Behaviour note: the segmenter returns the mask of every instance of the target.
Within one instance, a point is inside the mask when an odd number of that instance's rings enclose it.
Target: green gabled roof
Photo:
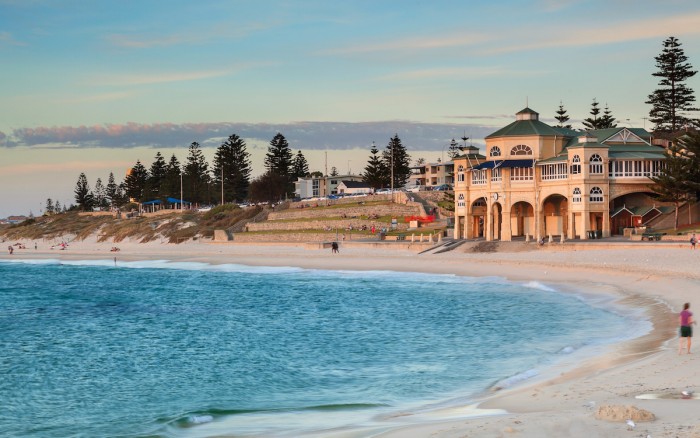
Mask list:
[[[567,145],[566,149],[587,148],[603,148],[607,149],[611,146],[601,143],[595,142],[581,142],[577,141],[576,143]]]
[[[549,164],[559,162],[564,162],[568,161],[568,157],[566,153],[560,153],[559,155],[545,159],[537,161],[537,164]]]
[[[538,120],[516,120],[510,124],[485,137],[486,139],[493,138],[511,136],[529,136],[533,135],[542,136],[562,136],[562,133],[548,125]]]
[[[610,215],[611,218],[623,211],[627,211],[633,215],[639,216],[643,216],[650,212],[650,211],[655,210],[661,214],[661,210],[654,206],[634,206],[630,207],[622,206],[615,209]]]
[[[641,151],[635,151],[613,152],[609,151],[608,158],[615,159],[666,159],[666,155],[662,153],[647,152]]]
[[[648,142],[651,142],[651,133],[642,128],[632,128],[618,127],[616,128],[611,128],[593,131],[597,136],[599,141],[604,141],[613,136],[622,130],[626,129],[635,135]]]

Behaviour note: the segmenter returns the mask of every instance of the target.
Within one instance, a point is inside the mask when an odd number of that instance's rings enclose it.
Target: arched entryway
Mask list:
[[[528,235],[533,236],[537,233],[535,233],[534,207],[528,202],[521,201],[514,204],[511,208],[510,218],[511,222],[511,235],[514,237],[524,236]]]
[[[467,237],[476,238],[481,238],[485,237],[486,212],[487,208],[486,198],[477,198],[470,206],[471,216],[470,214],[471,220],[469,224],[469,228],[467,233]]]
[[[556,236],[567,235],[568,229],[568,223],[567,219],[568,215],[568,201],[566,197],[558,194],[554,194],[547,197],[543,202],[542,211],[543,220],[541,226],[543,228],[544,236]]]

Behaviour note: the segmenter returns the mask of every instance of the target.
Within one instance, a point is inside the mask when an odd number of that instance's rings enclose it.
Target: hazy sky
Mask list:
[[[654,58],[661,50],[664,38],[677,36],[695,68],[700,67],[700,1],[613,0],[599,1],[552,0],[506,1],[213,1],[0,0],[0,215],[39,213],[48,197],[70,204],[79,172],[85,171],[91,184],[113,172],[119,181],[138,158],[148,167],[157,151],[184,160],[192,140],[204,144],[209,160],[222,139],[234,132],[247,139],[255,174],[260,174],[267,143],[278,131],[307,156],[313,170],[324,170],[326,162],[342,171],[360,172],[366,163],[372,140],[382,149],[394,133],[398,133],[412,157],[436,161],[451,138],[468,134],[478,146],[485,135],[512,121],[514,114],[528,104],[550,123],[561,100],[576,126],[587,116],[594,97],[625,125],[648,128],[646,97],[656,86]],[[700,74],[687,83],[700,91]]]

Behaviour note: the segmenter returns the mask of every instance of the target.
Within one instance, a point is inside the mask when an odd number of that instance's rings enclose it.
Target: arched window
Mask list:
[[[577,187],[573,189],[573,191],[572,202],[576,203],[580,203],[582,199],[581,192],[581,190]]]
[[[603,201],[603,192],[601,188],[597,187],[593,187],[590,191],[590,194],[589,199],[591,203],[602,203]]]
[[[462,172],[464,171],[464,167],[463,165],[459,165],[458,168],[458,172]]]
[[[529,146],[520,144],[522,145],[517,145],[511,149],[511,155],[532,155],[532,150]]]
[[[457,206],[460,207],[464,207],[465,205],[464,194],[460,194],[458,198]]]
[[[589,170],[591,174],[602,174],[603,172],[603,167],[602,158],[601,156],[597,154],[593,154],[590,159],[589,166]]]
[[[572,159],[571,171],[569,172],[572,174],[580,174],[581,172],[581,167],[580,163],[581,161],[579,155],[574,155]]]
[[[501,151],[499,147],[497,146],[495,146],[490,149],[489,154],[490,157],[500,157],[501,155]]]

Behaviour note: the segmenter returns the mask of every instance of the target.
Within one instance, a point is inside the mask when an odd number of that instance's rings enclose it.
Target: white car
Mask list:
[[[421,191],[421,186],[411,186],[413,187],[409,187],[405,190],[408,192],[413,192],[413,193]]]

